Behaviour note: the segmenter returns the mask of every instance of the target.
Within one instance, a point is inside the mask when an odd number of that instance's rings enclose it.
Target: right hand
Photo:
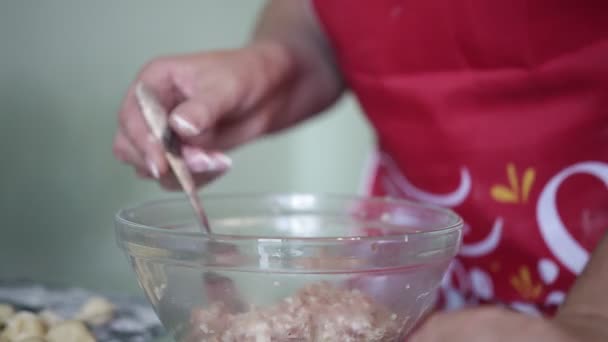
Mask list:
[[[294,66],[286,50],[273,43],[255,43],[247,47],[236,50],[193,54],[155,59],[145,66],[129,89],[119,112],[119,125],[114,141],[113,151],[116,158],[134,167],[140,177],[157,179],[164,188],[174,190],[181,188],[169,169],[161,143],[153,137],[144,120],[134,93],[135,84],[142,82],[152,90],[170,114],[168,120],[170,126],[181,140],[183,157],[193,174],[198,186],[205,184],[228,169],[228,163],[220,154],[208,152],[228,150],[271,131],[281,128],[289,124],[280,115],[289,104],[289,93],[294,74]]]

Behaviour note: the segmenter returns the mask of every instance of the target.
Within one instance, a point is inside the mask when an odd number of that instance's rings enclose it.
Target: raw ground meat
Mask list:
[[[376,304],[367,296],[358,290],[340,289],[326,282],[309,284],[300,290],[293,296],[285,298],[273,306],[262,308],[253,308],[249,311],[240,313],[232,313],[221,303],[215,303],[205,310],[198,309],[193,312],[191,320],[192,328],[187,341],[192,342],[208,341],[213,342],[250,342],[307,341],[321,342],[328,341],[361,342],[387,342],[398,341],[407,319],[389,311],[386,307]]]

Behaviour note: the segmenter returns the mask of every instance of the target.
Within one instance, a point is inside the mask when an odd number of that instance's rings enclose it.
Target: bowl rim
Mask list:
[[[135,222],[127,218],[127,213],[134,212],[145,207],[159,204],[180,202],[188,203],[187,197],[176,195],[165,196],[160,198],[141,201],[124,207],[117,212],[114,217],[116,223],[121,225],[125,229],[162,235],[169,237],[184,237],[218,241],[264,241],[268,242],[275,241],[288,242],[293,241],[319,243],[333,243],[341,241],[379,241],[402,240],[408,238],[444,235],[462,229],[464,223],[462,218],[453,210],[426,203],[422,203],[400,198],[388,197],[326,193],[300,192],[243,192],[241,193],[218,193],[206,194],[203,201],[224,200],[233,198],[238,199],[259,199],[304,196],[312,196],[316,198],[343,201],[359,201],[365,203],[387,203],[419,208],[436,212],[449,217],[449,223],[421,231],[375,236],[356,235],[350,236],[298,237],[284,237],[257,235],[214,234],[210,236],[200,232],[182,231],[177,231]],[[384,224],[388,227],[399,228],[398,224]]]

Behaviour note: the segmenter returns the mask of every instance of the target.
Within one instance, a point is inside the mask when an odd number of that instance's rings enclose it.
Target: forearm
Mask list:
[[[608,340],[608,234],[606,234],[593,253],[591,258],[583,273],[578,278],[561,308],[556,318],[559,321],[566,322],[566,325],[578,330],[585,330],[589,333],[596,333],[592,336],[600,335]]]
[[[269,130],[270,132],[279,130],[309,117],[325,109],[336,101],[343,92],[344,86],[336,66],[333,54],[328,42],[319,24],[309,1],[303,0],[270,0],[261,14],[253,39],[254,44],[269,44],[282,51],[276,52],[288,57],[292,68],[291,80],[284,85],[286,103],[277,115]]]

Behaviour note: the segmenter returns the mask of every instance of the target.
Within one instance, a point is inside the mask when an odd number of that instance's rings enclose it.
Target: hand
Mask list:
[[[209,151],[227,150],[268,132],[280,121],[276,116],[290,103],[285,93],[289,82],[292,78],[293,70],[289,57],[285,51],[275,44],[267,43],[257,43],[238,50],[195,54],[157,59],[145,66],[129,90],[119,113],[119,127],[115,137],[113,150],[116,158],[133,166],[140,177],[155,177],[166,189],[179,189],[178,184],[170,172],[161,143],[153,138],[143,118],[134,95],[134,86],[140,80],[153,91],[170,114],[169,125],[177,134],[182,142],[184,159],[193,173],[198,185],[208,182],[210,177],[227,170],[228,162],[217,153],[205,153]]]
[[[533,317],[497,307],[488,307],[467,310],[451,313],[443,313],[434,315],[415,332],[409,341],[414,342],[508,342],[514,341],[523,342],[537,342],[541,341],[562,342],[576,342],[580,341],[591,342],[608,340],[606,333],[606,323],[600,320],[570,316],[560,316],[553,320],[537,317]]]

